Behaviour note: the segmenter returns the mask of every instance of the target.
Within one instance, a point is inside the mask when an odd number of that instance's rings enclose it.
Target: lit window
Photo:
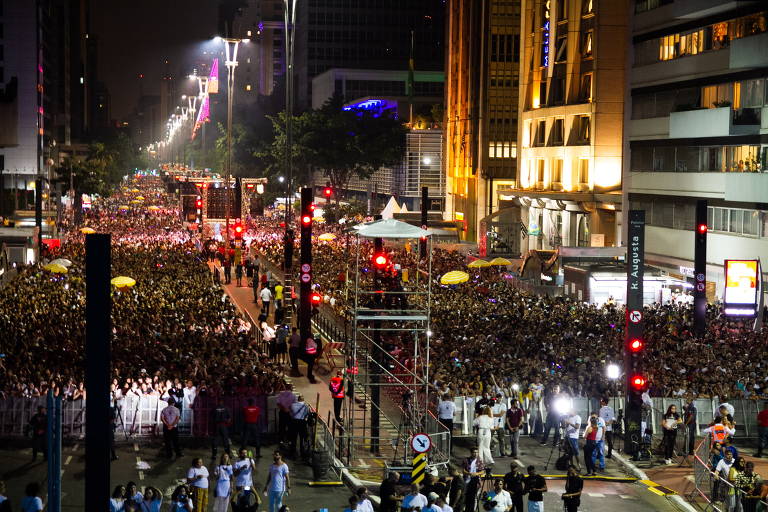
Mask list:
[[[245,91],[251,91],[251,87],[252,88],[250,84],[247,84],[245,89],[247,90]]]
[[[593,51],[593,31],[589,30],[582,35],[582,45],[581,52],[583,58],[587,58],[592,57]]]

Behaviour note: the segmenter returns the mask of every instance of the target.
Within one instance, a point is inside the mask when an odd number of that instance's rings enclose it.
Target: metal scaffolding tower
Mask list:
[[[449,456],[449,434],[430,410],[429,365],[431,286],[431,242],[424,256],[418,254],[419,240],[423,237],[430,239],[427,231],[400,221],[389,219],[355,226],[355,267],[349,278],[354,280],[352,303],[352,338],[345,348],[348,397],[343,423],[339,429],[339,458],[349,467],[382,469],[381,461],[392,467],[409,467],[412,453],[409,447],[409,439],[416,433],[428,433],[432,438],[434,448],[430,454],[430,465],[447,463]],[[376,459],[375,465],[368,464],[368,459]]]

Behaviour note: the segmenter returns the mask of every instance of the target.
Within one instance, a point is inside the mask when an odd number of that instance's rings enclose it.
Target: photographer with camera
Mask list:
[[[419,512],[428,506],[428,502],[426,497],[420,493],[420,487],[418,483],[412,483],[410,487],[410,491],[403,499],[401,506],[401,512]]]
[[[574,466],[569,466],[565,486],[565,493],[563,493],[561,497],[564,503],[565,512],[577,512],[580,505],[580,498],[583,488],[583,479],[579,476],[578,472]]]
[[[463,465],[464,481],[466,485],[465,500],[465,510],[468,512],[473,512],[475,508],[477,496],[480,486],[480,479],[485,471],[485,467],[479,455],[479,450],[474,446],[471,451],[471,455],[464,460]]]
[[[494,482],[492,491],[486,493],[482,501],[483,510],[495,512],[507,512],[511,510],[513,503],[509,492],[503,488],[501,479],[496,479]]]

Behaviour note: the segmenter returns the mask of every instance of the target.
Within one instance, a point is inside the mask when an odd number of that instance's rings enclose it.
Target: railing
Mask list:
[[[707,505],[706,510],[714,510],[720,512],[739,510],[755,510],[758,503],[762,505],[764,510],[768,505],[761,493],[762,486],[758,482],[757,489],[748,490],[736,488],[733,483],[728,479],[728,475],[720,475],[714,472],[710,455],[711,440],[708,434],[697,446],[693,460],[694,478],[694,490],[688,497],[692,500],[703,500]]]
[[[155,396],[127,396],[116,401],[117,413],[115,420],[116,439],[125,438],[155,437],[162,435],[162,424],[160,420],[160,412],[167,406],[167,402]],[[0,400],[0,438],[14,438],[26,436],[29,422],[39,406],[45,406],[45,396],[34,398],[13,398]],[[239,397],[223,397],[224,405],[229,408],[232,418],[231,434],[237,436],[242,433],[243,411],[248,399],[252,399],[262,412],[260,421],[263,432],[276,432],[276,401],[274,396],[255,395]],[[216,399],[201,394],[190,407],[182,403],[181,410],[181,418],[178,427],[181,436],[206,437],[211,433],[211,414],[216,405]],[[85,420],[86,400],[75,400],[62,402],[62,431],[65,438],[82,438],[85,434]]]

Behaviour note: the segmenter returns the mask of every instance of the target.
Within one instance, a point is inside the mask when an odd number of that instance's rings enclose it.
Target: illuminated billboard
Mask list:
[[[759,260],[725,260],[725,288],[724,295],[725,311],[726,315],[747,316],[753,316],[757,314],[761,284],[761,273]]]
[[[212,62],[210,75],[208,81],[208,94],[217,94],[219,91],[219,73],[218,58],[214,58]]]

